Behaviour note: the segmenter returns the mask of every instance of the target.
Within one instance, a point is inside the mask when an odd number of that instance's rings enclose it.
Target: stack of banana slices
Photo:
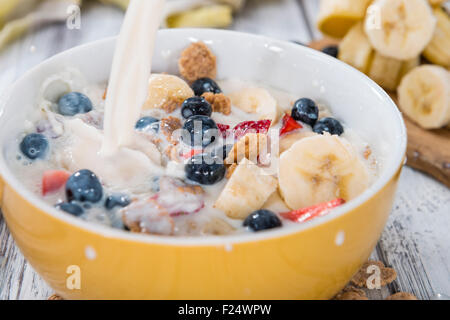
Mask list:
[[[450,125],[450,17],[443,5],[448,1],[440,0],[322,0],[318,20],[318,27],[326,35],[341,39],[338,58],[366,74],[386,90],[398,93],[399,106],[406,115],[425,129],[435,129]],[[422,66],[425,58],[427,64]]]

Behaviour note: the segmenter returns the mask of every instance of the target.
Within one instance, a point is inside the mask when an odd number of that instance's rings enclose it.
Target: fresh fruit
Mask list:
[[[330,45],[325,47],[321,50],[322,52],[335,58],[337,58],[338,54],[338,46],[334,45]]]
[[[303,126],[296,121],[295,121],[293,117],[289,116],[289,114],[285,114],[285,115],[282,120],[282,127],[280,130],[280,136],[284,135],[290,132],[303,128]]]
[[[425,49],[422,54],[427,60],[431,62],[445,67],[450,69],[450,18],[449,14],[445,12],[442,8],[435,8],[433,12],[437,20],[436,29],[432,38]]]
[[[344,199],[339,198],[331,201],[315,205],[309,207],[280,214],[283,218],[296,222],[300,223],[308,221],[314,218],[328,214],[332,209],[341,205],[345,203]]]
[[[61,210],[70,214],[78,217],[84,213],[84,211],[82,207],[74,203],[71,203],[66,202],[58,204],[55,207],[60,210]]]
[[[374,51],[364,31],[363,25],[360,21],[352,27],[344,37],[339,45],[338,59],[352,66],[360,71],[365,73],[368,71],[373,53]]]
[[[370,78],[376,82],[385,89],[391,91],[396,89],[400,80],[400,74],[402,69],[403,61],[383,56],[377,52],[375,52],[371,65],[367,74]]]
[[[153,117],[147,116],[145,116],[138,120],[135,126],[135,129],[139,131],[146,131],[151,130],[155,132],[158,132],[159,130],[159,120]]]
[[[276,123],[278,118],[278,110],[276,101],[268,91],[262,88],[253,87],[249,87],[229,94],[229,98],[230,98],[233,105],[247,113],[253,113],[258,115],[258,120],[271,120],[272,125]]]
[[[195,96],[197,97],[193,97],[189,98],[183,102],[181,112],[183,118],[187,119],[195,115],[202,115],[210,117],[212,113],[212,108],[209,102],[204,99],[206,98]]]
[[[450,123],[450,72],[442,67],[433,65],[423,65],[414,69],[403,78],[398,89],[399,107],[406,115],[425,129],[434,129],[443,127]]]
[[[318,119],[319,115],[319,110],[315,102],[308,98],[301,98],[295,102],[291,113],[291,117],[297,121],[301,121],[311,126],[315,126],[314,125]]]
[[[50,170],[44,172],[42,180],[42,195],[45,195],[44,196],[48,194],[56,191],[63,187],[66,183],[70,176],[70,173],[66,171],[62,170]]]
[[[49,143],[47,139],[44,135],[37,133],[33,133],[25,136],[21,142],[19,147],[22,153],[28,158],[32,160],[45,157],[48,151],[49,147]]]
[[[144,110],[157,108],[162,109],[169,113],[173,112],[176,109],[188,98],[193,96],[194,93],[187,83],[182,79],[173,75],[163,74],[154,74],[150,76],[149,85],[149,91],[147,99],[143,107]]]
[[[211,92],[217,94],[222,92],[222,91],[218,85],[213,79],[207,78],[201,78],[199,79],[198,79],[192,83],[192,88],[196,96],[200,96],[204,93],[207,92]]]
[[[358,21],[363,20],[368,6],[372,0],[322,0],[320,3],[317,26],[319,30],[323,33],[334,38],[342,38],[353,25]]]
[[[239,164],[225,186],[215,203],[214,207],[225,212],[227,216],[233,219],[244,219],[252,212],[261,208],[269,197],[277,188],[277,181],[273,176],[269,175],[255,164],[244,158]]]
[[[173,14],[167,17],[166,22],[168,28],[193,28],[191,27],[199,28],[223,28],[227,27],[231,24],[233,19],[232,12],[233,11],[231,6],[226,4],[210,4],[206,6],[202,6],[198,7],[193,4],[194,8],[187,10],[177,11]]]
[[[282,226],[281,220],[279,218],[275,213],[269,210],[261,209],[252,213],[244,220],[243,225],[244,226],[255,232],[280,227]]]
[[[333,118],[327,117],[321,119],[314,125],[313,130],[315,133],[322,134],[325,132],[327,132],[333,135],[342,135],[344,131],[344,129],[340,122]]]
[[[432,13],[431,7],[426,0],[376,0],[368,7],[365,22],[365,31],[372,46],[376,49],[378,53],[384,56],[400,60],[407,60],[417,57],[425,48],[432,38],[435,30],[436,20]]]
[[[229,132],[230,126],[228,125],[217,123],[217,126],[219,130],[222,135],[223,138],[226,138]]]
[[[295,131],[284,135],[280,137],[279,146],[279,154],[280,154],[287,150],[295,143],[299,140],[305,138],[317,135],[315,132],[307,131],[304,130],[300,131]]]
[[[116,207],[124,207],[128,206],[131,202],[130,198],[126,195],[120,194],[115,194],[107,197],[104,205],[106,209],[111,210]]]
[[[225,144],[227,145],[223,145],[220,149],[219,147],[214,153],[213,156],[218,158],[219,159],[225,160],[230,152],[233,148],[234,145],[230,144]]]
[[[85,95],[81,93],[77,92],[72,92],[64,95],[59,99],[58,106],[58,112],[65,116],[73,116],[79,114],[90,112],[93,108],[91,100]]]
[[[366,74],[386,90],[391,91],[395,91],[400,83],[401,78],[413,68],[419,65],[420,61],[419,55],[415,58],[403,61],[388,57],[383,56],[377,52],[374,52],[371,64]]]
[[[197,155],[190,159],[188,163],[185,165],[185,169],[186,177],[190,180],[198,183],[204,185],[211,185],[216,183],[220,181],[225,177],[226,169],[223,163],[217,163],[214,161],[205,161],[205,155]]]
[[[217,138],[218,132],[219,134],[218,128],[214,120],[209,117],[200,115],[190,117],[184,124],[182,128],[188,132],[189,136],[182,135],[183,142],[188,145],[195,146],[201,146],[205,147],[214,142]]]
[[[268,141],[268,135],[261,133],[248,133],[238,140],[233,146],[226,159],[225,160],[225,164],[230,165],[234,163],[236,164],[241,162],[241,160],[245,158],[248,159],[254,163],[259,163],[257,164],[265,163],[270,155],[270,147]]]
[[[99,180],[95,174],[89,170],[84,169],[77,172],[70,176],[66,183],[66,194],[68,202],[74,201],[95,203],[101,200],[103,193],[103,189],[101,184]]]
[[[275,191],[267,200],[262,207],[262,209],[266,209],[275,212],[285,212],[290,211],[290,210],[285,203],[280,194],[278,191]]]
[[[233,128],[233,132],[235,140],[238,140],[244,136],[249,133],[260,133],[265,134],[267,133],[269,129],[271,124],[271,120],[260,120],[258,121],[245,121],[238,124]]]
[[[338,197],[349,201],[357,196],[367,188],[369,180],[368,172],[352,147],[347,141],[337,136],[325,134],[302,139],[297,142],[280,156],[279,169],[279,186],[281,194],[287,205],[294,210],[329,201]]]

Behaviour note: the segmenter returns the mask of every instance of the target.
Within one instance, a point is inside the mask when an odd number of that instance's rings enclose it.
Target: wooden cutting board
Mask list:
[[[450,188],[450,129],[446,128],[435,130],[425,130],[403,115],[405,122],[408,136],[407,157],[407,165],[418,170],[425,172],[441,182]],[[339,41],[332,39],[321,39],[310,43],[309,47],[319,50],[329,45],[337,45]],[[393,100],[397,103],[396,93],[389,93]]]

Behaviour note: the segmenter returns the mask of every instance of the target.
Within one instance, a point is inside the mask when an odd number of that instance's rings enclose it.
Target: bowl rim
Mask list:
[[[337,219],[359,207],[380,192],[393,178],[404,165],[407,142],[406,127],[400,111],[387,93],[377,84],[363,73],[339,60],[311,48],[286,41],[274,39],[266,36],[228,30],[182,28],[178,29],[163,29],[158,31],[159,37],[167,33],[179,33],[180,37],[190,39],[205,38],[211,35],[217,37],[227,34],[255,41],[261,41],[275,45],[279,45],[288,50],[299,50],[332,64],[338,64],[347,72],[353,73],[368,85],[394,109],[394,115],[397,119],[396,123],[400,130],[400,137],[399,147],[394,150],[391,155],[395,160],[390,167],[386,167],[383,173],[376,178],[372,185],[356,198],[335,209],[332,214],[316,218],[310,221],[286,228],[278,228],[262,232],[217,236],[165,236],[134,233],[82,220],[71,215],[60,211],[45,202],[36,194],[21,184],[7,165],[3,151],[0,157],[0,178],[25,200],[44,213],[65,223],[106,238],[114,238],[118,240],[137,242],[144,244],[175,246],[223,246],[227,247],[233,244],[254,242],[289,236],[323,225],[333,220]],[[86,43],[61,52],[43,61],[26,72],[10,86],[8,92],[30,75],[59,57],[73,51],[82,51],[92,47],[103,46],[116,40],[116,36]],[[6,105],[10,96],[6,94],[1,105]],[[0,118],[3,113],[3,106],[0,110]]]

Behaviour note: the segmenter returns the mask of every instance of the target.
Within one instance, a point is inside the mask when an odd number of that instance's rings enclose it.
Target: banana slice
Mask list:
[[[279,152],[280,154],[286,151],[294,144],[301,139],[317,135],[317,134],[311,131],[294,131],[296,132],[289,133],[280,137],[279,148]]]
[[[435,6],[439,6],[445,2],[447,0],[429,0],[427,1],[431,4],[429,5]]]
[[[374,51],[364,31],[363,24],[358,22],[355,26],[353,26],[345,36],[339,46],[339,50],[338,59],[345,62],[350,65],[364,73],[366,73],[369,67],[372,55]]]
[[[232,219],[244,219],[252,212],[261,208],[270,196],[277,188],[277,181],[273,176],[269,175],[262,169],[247,159],[244,158],[239,164],[217,200],[214,205],[214,207],[223,211]]]
[[[264,204],[262,208],[265,209],[270,210],[274,212],[289,212],[290,210],[285,203],[278,191],[275,191],[267,200]]]
[[[313,137],[305,138],[297,142],[287,151],[282,154],[280,158],[279,183],[280,191],[287,205],[294,210],[306,207],[338,198],[342,198],[348,201],[356,197],[368,187],[369,177],[367,170],[349,143],[345,140],[337,136],[325,135],[318,135]]]
[[[434,14],[437,19],[437,24],[435,32],[432,39],[425,49],[423,55],[427,60],[431,62],[445,67],[450,68],[450,16],[441,8],[434,9]]]
[[[150,76],[149,85],[149,93],[146,101],[143,107],[144,110],[149,109],[163,109],[168,113],[172,112],[179,107],[180,107],[184,100],[190,97],[194,96],[194,92],[184,80],[176,76],[164,74],[154,74]]]
[[[422,52],[430,41],[435,30],[436,20],[432,13],[431,7],[426,0],[376,0],[368,7],[365,22],[365,31],[373,47],[381,54],[385,56],[400,60],[406,60],[414,58]]]
[[[450,123],[450,73],[442,67],[431,65],[424,65],[414,69],[403,78],[398,89],[399,107],[405,114],[422,127],[426,129],[433,129],[443,127]]]
[[[383,56],[377,52],[375,52],[370,66],[367,75],[381,86],[386,90],[391,91],[395,91],[399,84],[402,77],[411,70],[415,67],[419,65],[420,61],[419,56],[409,60],[403,61]]]
[[[252,87],[248,88],[245,88],[236,92],[231,93],[229,96],[233,105],[247,113],[255,113],[259,115],[258,120],[272,120],[272,127],[277,121],[279,112],[277,106],[277,102],[268,91],[262,88]]]
[[[323,33],[334,38],[342,38],[355,23],[364,19],[367,8],[372,0],[322,0],[320,3],[317,25],[319,30]]]
[[[402,61],[388,57],[386,57],[376,52],[374,55],[373,60],[369,69],[367,75],[385,89],[388,90],[395,90],[398,85],[400,72],[402,68]]]

